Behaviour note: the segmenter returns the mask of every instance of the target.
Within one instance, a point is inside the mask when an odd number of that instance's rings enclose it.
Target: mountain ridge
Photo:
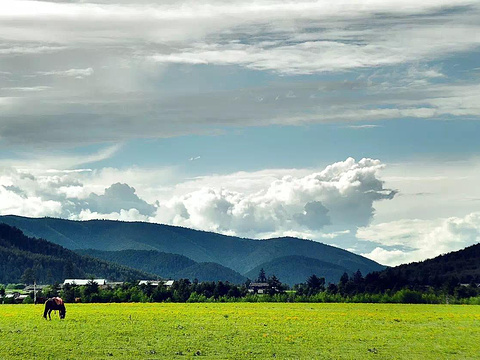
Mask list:
[[[106,251],[90,249],[74,251],[79,254],[88,255],[103,260],[112,262],[158,275],[164,278],[173,279],[177,280],[183,278],[187,278],[191,280],[196,279],[200,281],[226,281],[237,284],[245,282],[247,278],[235,271],[229,268],[216,263],[208,262],[196,262],[189,258],[182,255],[160,252],[153,250],[132,250]]]
[[[131,249],[136,250],[154,250],[162,252],[183,255],[199,263],[209,263],[214,262],[238,272],[244,274],[265,263],[281,257],[296,255],[315,259],[344,267],[352,273],[358,270],[365,274],[370,272],[383,270],[385,267],[371,260],[336,247],[318,242],[289,237],[277,238],[262,240],[256,240],[230,236],[209,232],[168,225],[139,222],[128,222],[105,220],[76,221],[53,218],[29,218],[10,215],[0,217],[0,221],[17,227],[29,235],[44,238],[73,250],[92,248],[98,250],[114,251]]]

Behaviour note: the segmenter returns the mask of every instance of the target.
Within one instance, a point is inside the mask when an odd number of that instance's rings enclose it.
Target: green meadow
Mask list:
[[[43,305],[0,305],[0,359],[151,359],[197,357],[228,359],[261,358],[304,359],[478,359],[480,355],[480,306],[439,305],[363,304],[215,303],[179,304],[167,303],[125,303],[121,304],[67,304],[67,315],[64,321],[52,314],[52,322],[42,319]]]

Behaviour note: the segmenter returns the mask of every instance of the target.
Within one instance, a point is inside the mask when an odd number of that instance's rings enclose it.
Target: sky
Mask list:
[[[50,216],[76,220],[111,219],[162,223],[256,239],[292,236],[333,244],[389,266],[418,261],[480,242],[480,2],[476,0],[434,0],[296,1],[144,0],[38,1],[2,0],[0,6],[0,213],[36,217]]]

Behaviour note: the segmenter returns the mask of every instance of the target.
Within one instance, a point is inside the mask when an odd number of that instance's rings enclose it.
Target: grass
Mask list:
[[[203,356],[207,358],[230,359],[258,358],[307,359],[478,359],[480,339],[480,306],[430,305],[361,304],[217,303],[171,304],[67,304],[67,318],[62,321],[55,315],[50,322],[42,319],[42,305],[0,305],[0,359],[152,359]]]

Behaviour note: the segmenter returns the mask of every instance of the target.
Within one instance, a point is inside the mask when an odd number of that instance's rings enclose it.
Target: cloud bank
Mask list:
[[[258,237],[295,232],[311,233],[321,231],[327,226],[329,231],[345,230],[368,225],[375,214],[374,205],[375,201],[392,199],[396,192],[385,187],[377,175],[384,166],[379,160],[363,159],[357,162],[352,158],[330,165],[321,171],[295,176],[296,171],[291,171],[292,175],[285,175],[289,170],[273,171],[273,176],[265,177],[261,174],[234,174],[225,176],[224,187],[219,181],[203,183],[202,179],[166,186],[150,182],[147,189],[143,188],[141,192],[147,199],[140,197],[135,188],[125,183],[116,182],[100,189],[100,179],[107,181],[112,178],[107,174],[113,170],[95,171],[47,171],[34,174],[9,168],[4,169],[0,178],[0,213],[30,216],[57,216],[74,219],[106,218],[111,219],[152,221],[243,236]],[[237,185],[229,188],[229,179]],[[242,176],[249,178],[247,185]]]
[[[393,172],[378,160],[349,158],[318,170],[308,169],[274,169],[185,179],[174,169],[113,168],[66,170],[42,169],[16,169],[4,166],[0,172],[0,214],[14,214],[33,217],[50,216],[80,220],[99,219],[156,222],[253,238],[292,236],[317,240],[352,250],[383,264],[391,265],[422,260],[480,242],[480,214],[474,210],[478,195],[470,185],[478,182],[477,162],[457,163],[430,168],[423,163],[414,178],[407,170],[416,168],[411,164],[401,167],[393,165]],[[442,195],[446,188],[451,194],[447,200]],[[427,209],[433,205],[438,211],[432,214]],[[424,197],[435,197],[436,201],[427,201]],[[446,213],[459,215],[442,217]],[[376,209],[382,210],[376,217]],[[452,179],[453,174],[460,180]]]
[[[357,233],[357,238],[374,242],[383,246],[379,246],[370,252],[363,255],[381,263],[395,265],[415,261],[419,261],[466,247],[478,243],[480,239],[480,212],[475,212],[462,217],[453,217],[444,219],[430,220],[406,219],[388,223],[384,223],[359,229]],[[384,246],[407,248],[409,250],[390,250]]]

